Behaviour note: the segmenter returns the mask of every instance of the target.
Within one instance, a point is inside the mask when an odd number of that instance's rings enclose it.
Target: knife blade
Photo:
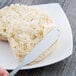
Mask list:
[[[39,44],[35,46],[28,55],[26,55],[22,61],[18,66],[17,68],[12,71],[9,75],[9,76],[13,76],[24,66],[30,63],[36,59],[38,57],[46,50],[56,42],[60,34],[60,31],[56,28],[55,28],[47,34],[43,39],[42,41],[38,43]]]

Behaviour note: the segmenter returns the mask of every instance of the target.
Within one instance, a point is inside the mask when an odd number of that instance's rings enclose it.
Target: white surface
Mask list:
[[[61,33],[60,37],[59,44],[54,52],[53,52],[45,59],[39,63],[32,65],[25,66],[23,69],[28,69],[40,67],[52,64],[60,61],[68,57],[72,54],[73,42],[72,34],[71,30],[70,25],[65,14],[62,9],[58,3],[52,3],[54,4],[49,4],[39,5],[33,6],[35,7],[40,9],[40,10],[45,12],[49,14],[50,18],[51,16],[52,18],[55,23],[59,28]],[[13,69],[17,67],[18,63],[14,57],[13,58],[12,52],[9,46],[9,44],[4,42],[0,41],[0,66],[1,66],[7,69]]]

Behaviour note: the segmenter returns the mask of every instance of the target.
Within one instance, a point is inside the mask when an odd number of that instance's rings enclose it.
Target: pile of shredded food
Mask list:
[[[55,26],[53,22],[52,23],[52,19],[50,19],[48,15],[35,8],[31,6],[16,4],[12,4],[9,6],[7,6],[1,9],[0,10],[0,40],[8,41],[12,49],[14,54],[19,61],[20,61],[24,58],[23,57],[30,53],[31,50],[45,37],[47,33],[51,31],[54,27]],[[38,58],[38,61],[47,56],[49,56],[47,55],[51,52],[50,50],[46,50],[46,53],[45,53]]]

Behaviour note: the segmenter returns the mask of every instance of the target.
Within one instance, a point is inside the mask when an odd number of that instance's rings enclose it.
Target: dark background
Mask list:
[[[20,71],[15,75],[18,76],[76,76],[76,30],[75,32],[76,28],[76,0],[0,0],[0,8],[6,5],[10,5],[12,3],[19,3],[31,5],[42,4],[52,3],[57,2],[61,4],[59,5],[61,5],[69,20],[72,28],[73,34],[73,41],[74,43],[73,42],[74,47],[73,48],[73,52],[72,56],[71,56],[68,58],[58,63],[44,67],[36,69],[21,71]]]

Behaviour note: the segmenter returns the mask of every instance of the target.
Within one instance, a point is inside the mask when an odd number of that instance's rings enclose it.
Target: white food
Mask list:
[[[16,4],[12,4],[12,5],[5,7],[0,10],[0,40],[2,37],[2,40],[8,40],[12,49],[14,54],[19,61],[21,61],[25,55],[29,54],[32,48],[33,49],[44,37],[44,35],[45,37],[47,33],[52,30],[55,26],[54,24],[47,14],[43,13],[36,9],[32,7],[23,5]],[[54,46],[51,47],[44,52],[41,56],[37,58],[34,62],[37,62],[41,60],[50,54],[54,47],[55,49],[55,46]]]

